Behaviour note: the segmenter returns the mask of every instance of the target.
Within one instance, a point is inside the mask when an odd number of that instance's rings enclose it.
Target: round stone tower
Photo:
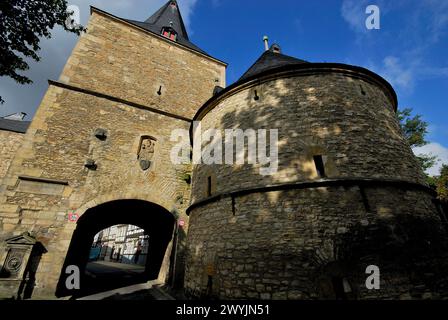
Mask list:
[[[201,122],[201,130],[216,129],[227,139],[220,150],[227,151],[224,164],[196,164],[193,171],[187,256],[185,282],[186,293],[193,297],[276,299],[357,299],[380,298],[404,299],[447,296],[446,277],[438,271],[446,269],[444,257],[446,233],[444,216],[406,140],[402,135],[396,115],[397,97],[389,83],[375,73],[360,67],[335,63],[311,63],[283,55],[275,44],[234,84],[219,92],[200,109],[194,119]],[[238,159],[237,143],[229,146],[229,129],[241,129],[246,139],[244,163],[230,164],[227,159]],[[251,147],[256,148],[257,160],[264,154],[273,160],[277,150],[278,164],[250,161]],[[267,150],[262,150],[263,129],[266,134]]]

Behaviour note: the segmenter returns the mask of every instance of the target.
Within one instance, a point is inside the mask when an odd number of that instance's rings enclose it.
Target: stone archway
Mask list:
[[[81,214],[73,234],[61,272],[56,292],[56,296],[80,296],[89,293],[101,291],[101,286],[95,287],[84,275],[90,249],[95,234],[108,227],[120,224],[128,224],[137,226],[144,229],[149,238],[148,258],[146,263],[144,272],[128,284],[139,283],[160,278],[166,278],[169,267],[169,261],[175,228],[175,217],[165,208],[155,203],[139,200],[115,200],[90,207]],[[81,272],[81,290],[68,290],[65,285],[66,275],[65,271],[67,267],[72,265],[77,266]],[[123,282],[117,280],[117,286],[123,286]],[[107,289],[111,289],[114,284],[110,283]]]
[[[148,202],[156,204],[161,207],[162,207],[168,211],[173,212],[174,209],[175,211],[174,200],[167,197],[163,194],[159,192],[155,189],[154,189],[144,194],[140,192],[123,192],[119,191],[106,194],[98,196],[84,203],[75,210],[78,216],[80,217],[88,210],[95,207],[111,202],[125,200],[135,200]]]

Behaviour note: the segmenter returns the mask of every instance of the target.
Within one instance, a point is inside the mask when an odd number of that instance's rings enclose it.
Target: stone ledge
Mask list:
[[[371,186],[390,186],[403,187],[409,189],[418,189],[428,193],[435,197],[436,197],[436,192],[429,187],[418,183],[404,180],[394,179],[362,178],[345,178],[323,179],[312,181],[304,181],[271,185],[246,189],[242,189],[218,194],[198,201],[189,206],[186,211],[187,215],[195,208],[227,198],[232,198],[232,205],[234,205],[234,197],[255,193],[299,189],[304,189],[326,187],[355,186],[360,186],[364,187]]]
[[[188,122],[192,121],[191,119],[178,115],[140,104],[115,97],[102,93],[96,92],[91,90],[85,89],[53,80],[48,80],[49,85],[52,85],[61,88],[81,93],[94,96],[100,98],[106,99],[111,101],[127,105],[138,109],[142,109],[148,111],[159,114],[169,117]]]
[[[18,179],[20,180],[29,181],[46,183],[53,184],[65,185],[69,185],[69,182],[64,180],[53,179],[49,178],[45,178],[26,176],[19,176]]]

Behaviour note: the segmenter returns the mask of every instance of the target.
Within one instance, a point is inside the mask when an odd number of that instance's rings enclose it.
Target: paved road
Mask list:
[[[85,277],[82,278],[81,285],[81,290],[73,297],[75,298],[89,295],[118,288],[124,287],[148,281],[144,273],[145,268],[143,266],[113,262],[103,261],[95,261],[87,264],[86,268]]]
[[[126,264],[114,262],[104,261],[98,261],[94,262],[87,263],[86,270],[89,275],[94,278],[108,276],[121,277],[121,276],[125,277],[137,275],[143,273],[145,268],[143,266],[131,264]]]
[[[103,292],[92,295],[82,297],[77,300],[175,300],[175,297],[171,296],[166,290],[162,282],[155,280],[146,282],[126,287],[108,291]]]

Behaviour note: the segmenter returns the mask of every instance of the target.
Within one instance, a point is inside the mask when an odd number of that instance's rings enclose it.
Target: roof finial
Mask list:
[[[268,36],[265,36],[264,35],[263,40],[265,44],[265,51],[268,51],[269,49]]]
[[[270,48],[269,50],[273,52],[274,53],[281,53],[281,47],[276,43],[274,43]]]

